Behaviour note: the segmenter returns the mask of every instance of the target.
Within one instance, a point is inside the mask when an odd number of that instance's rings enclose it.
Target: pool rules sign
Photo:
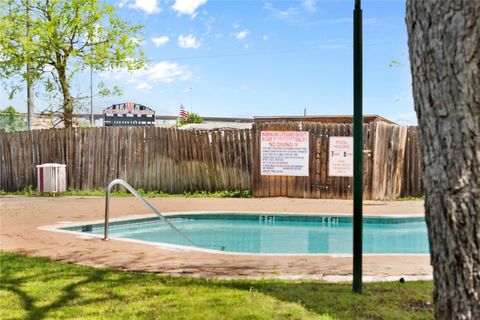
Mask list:
[[[329,137],[329,176],[348,177],[353,177],[353,137]]]
[[[297,131],[261,131],[261,141],[260,145],[261,153],[261,175],[274,176],[309,176],[309,132]]]

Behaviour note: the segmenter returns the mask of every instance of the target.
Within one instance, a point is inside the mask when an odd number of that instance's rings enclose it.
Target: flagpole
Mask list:
[[[178,127],[178,124],[180,112],[180,105],[177,113],[176,121],[176,125],[174,126]]]

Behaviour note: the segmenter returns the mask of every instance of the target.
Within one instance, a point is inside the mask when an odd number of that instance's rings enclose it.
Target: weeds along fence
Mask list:
[[[255,197],[274,197],[281,196],[302,198],[347,199],[352,198],[352,178],[328,176],[329,136],[352,136],[352,126],[348,124],[329,124],[310,122],[268,122],[255,124],[252,130],[194,131],[149,127],[123,127],[55,129],[26,132],[6,133],[0,130],[0,189],[11,191],[20,190],[29,185],[37,187],[35,165],[53,162],[67,164],[67,187],[73,189],[92,189],[103,188],[114,178],[124,179],[137,188],[174,193],[201,191],[242,190],[250,189]],[[418,196],[423,194],[421,175],[421,157],[417,127],[405,127],[373,122],[364,126],[364,189],[366,199],[394,199],[400,196]],[[260,176],[260,134],[261,130],[276,131],[309,131],[309,175],[304,177]]]
[[[67,187],[74,189],[90,189],[103,188],[112,180],[116,178],[126,179],[134,188],[141,188],[147,191],[156,190],[172,193],[191,192],[196,191],[243,190],[250,189],[251,155],[250,130],[234,130],[219,132],[202,132],[150,127],[112,127],[108,128],[77,128],[40,130],[11,133],[0,132],[0,188],[9,191],[19,190],[30,185],[37,186],[35,166],[42,163],[62,163],[67,165]]]

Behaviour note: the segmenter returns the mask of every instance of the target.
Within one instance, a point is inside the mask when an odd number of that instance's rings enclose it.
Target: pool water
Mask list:
[[[197,247],[222,251],[249,253],[286,254],[312,254],[316,253],[335,254],[347,254],[352,253],[352,218],[341,216],[318,216],[243,214],[181,214],[173,216],[169,216],[169,220],[180,230],[190,238]],[[384,217],[364,217],[363,232],[363,253],[425,254],[429,253],[427,230],[425,222],[423,217],[396,218]],[[187,242],[183,239],[165,223],[156,217],[142,219],[111,222],[109,230],[110,238],[125,238],[153,242],[189,246]],[[76,227],[69,227],[64,229],[94,234],[103,234],[103,224],[95,224]]]

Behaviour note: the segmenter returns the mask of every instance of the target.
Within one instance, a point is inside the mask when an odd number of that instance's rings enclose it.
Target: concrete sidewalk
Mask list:
[[[113,240],[105,242],[97,238],[85,238],[70,234],[46,231],[37,229],[42,226],[58,224],[64,222],[75,222],[101,220],[104,214],[104,197],[71,197],[45,198],[8,196],[0,198],[0,249],[46,257],[56,260],[98,267],[103,267],[134,271],[155,272],[174,275],[185,275],[203,277],[230,278],[244,277],[251,278],[309,278],[346,280],[352,275],[352,257],[336,255],[326,256],[291,256],[229,255],[195,252],[174,252],[150,245]],[[221,211],[276,212],[348,214],[352,212],[352,202],[347,200],[326,200],[275,198],[250,199],[211,198],[155,198],[150,200],[155,207],[164,212],[191,211]],[[370,279],[395,279],[401,277],[408,279],[431,277],[430,257],[426,255],[368,255],[363,258],[364,275]],[[365,201],[364,215],[423,215],[423,201],[397,201],[391,202]],[[117,218],[141,214],[150,214],[146,208],[132,197],[113,197],[111,203],[111,218]]]

